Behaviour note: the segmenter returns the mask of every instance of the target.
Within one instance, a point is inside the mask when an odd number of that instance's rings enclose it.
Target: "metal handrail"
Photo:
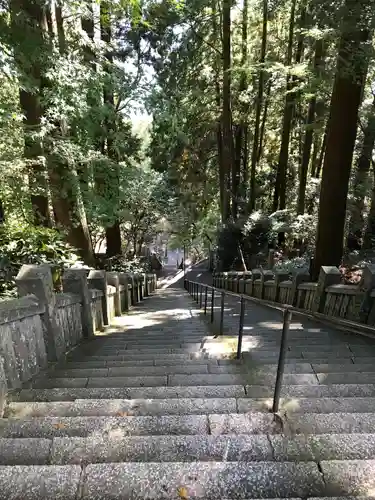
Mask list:
[[[211,323],[214,323],[214,308],[215,292],[221,293],[220,316],[220,335],[223,335],[224,323],[224,316],[225,296],[231,296],[240,299],[240,313],[236,359],[240,359],[242,352],[242,342],[245,311],[245,302],[247,301],[282,311],[283,315],[283,323],[280,348],[274,394],[272,411],[276,414],[279,410],[281,390],[285,367],[286,354],[288,347],[288,336],[291,319],[293,314],[299,316],[324,323],[333,324],[336,328],[366,336],[374,337],[375,329],[370,327],[366,326],[362,330],[356,330],[355,327],[362,326],[346,320],[342,320],[338,321],[337,318],[332,318],[320,313],[310,313],[290,305],[284,304],[278,304],[242,294],[221,289],[195,281],[185,280],[184,285],[185,289],[193,296],[197,303],[199,302],[198,295],[202,296],[203,287],[205,290],[205,300],[204,313],[206,316],[207,310],[207,299],[208,291],[211,290]],[[202,307],[202,301],[199,306]]]

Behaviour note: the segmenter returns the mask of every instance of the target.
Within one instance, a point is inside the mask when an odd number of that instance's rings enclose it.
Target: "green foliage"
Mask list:
[[[64,241],[64,235],[54,230],[41,227],[35,227],[28,225],[5,224],[0,227],[0,295],[15,295],[14,279],[23,264],[40,264],[47,263],[53,265],[55,270],[54,276],[57,281],[60,273],[63,268],[68,267],[79,262],[77,251]]]

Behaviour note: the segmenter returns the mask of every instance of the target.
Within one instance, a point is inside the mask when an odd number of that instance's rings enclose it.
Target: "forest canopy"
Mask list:
[[[224,0],[116,0],[0,0],[0,232],[0,264],[4,280],[22,262],[56,261],[71,262],[79,260],[90,266],[97,265],[97,254],[105,250],[107,258],[138,259],[161,234],[167,233],[172,247],[187,245],[197,258],[216,248],[221,268],[251,265],[251,256],[272,247],[278,249],[283,258],[314,259],[314,275],[321,266],[373,260],[375,242],[375,163],[374,10],[372,0],[243,0],[239,2]]]

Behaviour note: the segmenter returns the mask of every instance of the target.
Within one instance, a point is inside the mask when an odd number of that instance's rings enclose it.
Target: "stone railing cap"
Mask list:
[[[38,298],[34,295],[27,295],[23,297],[18,299],[5,300],[0,302],[0,324],[8,323],[19,320],[26,317],[38,315],[44,313],[45,307],[39,303]]]

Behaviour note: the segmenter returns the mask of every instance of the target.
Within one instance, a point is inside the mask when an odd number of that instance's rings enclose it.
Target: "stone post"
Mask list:
[[[281,271],[275,274],[275,279],[274,277],[275,285],[275,293],[274,300],[275,302],[279,302],[280,290],[280,283],[289,279],[289,273]]]
[[[97,289],[103,292],[102,303],[103,315],[103,319],[104,325],[109,325],[108,303],[107,296],[107,280],[106,271],[98,270],[90,270],[88,278],[88,284],[89,288],[93,289]]]
[[[31,294],[35,295],[42,306],[44,306],[45,310],[41,317],[44,325],[44,341],[48,359],[50,361],[58,361],[65,353],[65,341],[63,333],[56,320],[56,298],[53,287],[52,275],[50,266],[46,265],[23,265],[18,274],[16,280],[18,295],[21,297]]]
[[[324,311],[325,302],[327,293],[326,292],[326,288],[329,286],[339,284],[341,281],[341,274],[338,268],[333,266],[322,266],[320,270],[313,306],[312,308],[312,312],[316,312],[323,313]]]
[[[114,304],[115,308],[115,316],[121,316],[121,300],[119,284],[120,286],[119,275],[117,272],[116,272],[107,272],[107,283],[112,286],[116,288]]]
[[[375,288],[375,265],[367,265],[363,270],[362,278],[360,284],[360,288],[364,295],[363,298],[360,311],[360,317],[361,321],[370,324],[374,324],[375,320],[375,301],[371,294]]]
[[[264,271],[261,276],[261,297],[259,298],[263,299],[264,297],[264,283],[267,281],[273,280],[274,279],[274,275],[273,271],[267,270],[268,271]]]
[[[310,275],[306,273],[298,273],[294,277],[293,276],[291,293],[292,305],[296,307],[297,306],[298,294],[298,289],[299,285],[305,282],[309,282],[310,280]]]
[[[249,295],[252,296],[254,296],[254,284],[255,280],[260,279],[261,279],[262,275],[262,271],[259,269],[254,269],[253,271],[252,269],[251,283],[250,288],[249,292],[250,291]]]
[[[127,273],[121,273],[123,272],[119,273],[119,281],[124,287],[124,293],[125,297],[124,306],[124,312],[128,312],[130,307],[129,300],[129,284],[128,277]]]
[[[144,283],[144,275],[145,274],[141,273],[136,277],[138,277],[138,281],[139,291],[140,301],[142,301],[144,297],[144,287],[143,289]]]
[[[88,338],[94,335],[92,311],[91,306],[91,294],[90,292],[87,278],[89,274],[89,269],[67,269],[63,275],[62,279],[64,292],[76,294],[80,296],[81,302],[81,312],[82,332],[83,338]]]

